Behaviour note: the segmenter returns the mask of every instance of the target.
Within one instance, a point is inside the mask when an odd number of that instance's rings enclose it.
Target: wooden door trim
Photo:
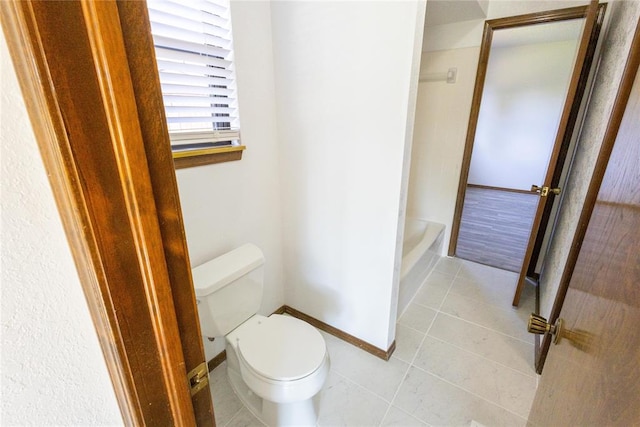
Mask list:
[[[167,184],[158,174],[162,170],[173,170],[170,148],[166,145],[167,154],[149,150],[141,125],[116,3],[84,1],[25,1],[13,0],[0,3],[3,29],[43,160],[61,217],[125,425],[194,425],[196,421],[186,376],[187,369],[172,292],[172,282],[181,277],[191,283],[185,243],[177,224],[181,225],[176,186],[169,185],[163,197],[158,190],[158,183]],[[162,222],[172,216],[174,221],[168,226]]]
[[[564,20],[582,18],[586,16],[587,10],[586,6],[575,7],[489,20],[485,21],[478,64],[470,114],[466,136],[458,188],[448,252],[448,256],[454,256],[456,251],[466,190],[470,168],[472,154],[482,98],[493,33],[495,30],[511,28],[520,26],[554,22]]]
[[[553,323],[559,318],[580,251],[605,173],[627,105],[636,75],[640,68],[640,21],[636,27],[629,54],[603,139],[594,170],[587,192],[586,197],[578,222],[577,228],[573,238],[568,257],[563,270],[554,302],[549,318],[549,322]],[[536,359],[536,372],[541,375],[552,340],[550,336],[544,335],[539,355]]]
[[[180,204],[177,181],[174,170],[175,160],[172,155],[169,136],[156,61],[151,28],[145,2],[137,1],[118,1],[117,5],[138,114],[157,210],[165,257],[169,275],[181,343],[187,373],[205,361],[201,330],[197,312],[195,294],[192,290],[192,278],[182,211]],[[215,425],[211,394],[205,391],[192,396],[197,425]]]

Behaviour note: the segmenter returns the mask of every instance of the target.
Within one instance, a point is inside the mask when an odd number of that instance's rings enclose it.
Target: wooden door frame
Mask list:
[[[462,163],[448,252],[448,256],[455,256],[456,252],[469,173],[479,115],[490,52],[493,32],[497,30],[537,24],[548,23],[572,19],[587,18],[588,6],[574,7],[490,20],[485,21],[484,29],[468,126]],[[589,74],[589,70],[594,54],[606,4],[599,4],[599,22],[597,31],[593,33],[585,55],[586,59],[578,81],[571,83],[579,90],[583,90],[586,86]],[[550,217],[552,203],[547,203],[549,210],[545,209],[541,224],[536,239],[535,251],[531,255],[531,261],[527,264],[536,264],[544,236]],[[565,162],[571,140],[570,136],[563,140],[557,157],[560,164]],[[575,125],[580,107],[580,102],[576,102],[572,107],[567,120]],[[559,182],[561,168],[555,168],[560,170],[554,178]],[[529,266],[525,270],[530,270]]]
[[[577,228],[572,241],[569,254],[563,270],[554,302],[550,313],[549,322],[553,324],[559,318],[585,235],[598,195],[626,108],[636,76],[640,67],[640,22],[638,22],[635,31],[621,81],[607,125],[601,146],[578,222]],[[536,355],[535,362],[536,372],[541,375],[552,341],[552,337],[545,333]]]
[[[123,418],[126,425],[215,425],[211,397],[206,390],[191,397],[187,372],[205,361],[198,320],[182,217],[148,21],[145,2],[85,1],[11,1],[0,2],[2,26],[41,153]]]

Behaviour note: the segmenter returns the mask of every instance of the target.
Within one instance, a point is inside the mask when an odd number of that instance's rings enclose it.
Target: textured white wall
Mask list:
[[[262,314],[270,314],[284,303],[284,289],[282,273],[282,227],[278,143],[276,119],[270,8],[269,1],[234,1],[231,8],[239,102],[242,141],[247,147],[240,161],[176,170],[191,262],[194,267],[247,242],[255,243],[265,254],[265,284],[263,302],[261,310]],[[224,349],[224,341],[218,340],[213,344],[205,340],[205,349],[208,360]]]
[[[412,77],[417,77],[414,48],[421,38],[423,21],[416,23],[425,6],[423,2],[283,2],[272,2],[272,20],[282,176],[284,232],[284,255],[287,304],[385,350],[393,339],[390,322],[395,323],[394,291],[399,212],[404,210],[401,194]],[[420,38],[416,40],[416,24]]]
[[[122,421],[113,390],[62,226],[8,53],[4,37],[0,31],[1,91],[1,120],[0,125],[1,147],[1,266],[2,287],[1,302],[2,353],[1,374],[2,404],[1,421],[3,425],[120,425]]]
[[[610,3],[607,11],[608,21],[599,65],[589,105],[578,142],[575,155],[562,196],[561,208],[541,276],[540,291],[540,314],[549,317],[555,299],[560,279],[568,256],[601,145],[629,52],[631,41],[640,17],[640,1],[617,0]]]
[[[555,139],[573,67],[577,44],[577,40],[496,48],[492,49],[487,69],[469,173],[468,183],[496,187],[524,190],[530,190],[532,184],[542,185]]]

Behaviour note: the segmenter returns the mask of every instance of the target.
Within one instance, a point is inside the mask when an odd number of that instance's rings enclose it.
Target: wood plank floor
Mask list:
[[[456,252],[457,257],[511,271],[519,273],[530,233],[531,226],[539,198],[539,195],[471,187],[467,187]]]

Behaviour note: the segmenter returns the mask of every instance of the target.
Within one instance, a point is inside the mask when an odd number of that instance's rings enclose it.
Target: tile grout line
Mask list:
[[[429,335],[429,332],[438,314],[439,314],[463,321],[465,322],[499,334],[516,340],[525,344],[532,345],[532,344],[518,338],[493,329],[445,312],[441,311],[442,306],[449,295],[455,281],[459,277],[466,279],[459,274],[462,269],[460,265],[445,295],[438,308],[433,310],[436,310],[436,315],[422,340],[419,348],[421,348],[427,335],[433,338],[467,352],[478,356],[482,358],[493,362],[499,365],[532,378],[534,378],[521,371],[503,364],[497,361],[488,358],[482,355],[455,345],[439,338]],[[434,309],[417,303],[415,303],[423,307]],[[412,360],[411,365],[415,360],[417,353]]]
[[[517,340],[524,343],[532,345],[528,342],[519,338],[491,328],[471,321],[465,319],[457,316],[452,315],[448,313],[441,311],[442,305],[444,304],[444,300],[448,297],[452,287],[453,283],[458,278],[465,280],[475,280],[475,279],[462,276],[460,273],[462,270],[462,265],[460,265],[454,277],[452,284],[439,307],[436,311],[439,313],[462,320],[466,322],[500,334]],[[497,308],[503,311],[507,311],[498,306]],[[488,266],[491,268],[501,270],[496,267]],[[489,306],[493,307],[493,304],[483,304]],[[423,307],[427,307],[421,304],[415,303]],[[465,296],[461,295],[463,297]]]
[[[406,379],[409,372],[414,365],[414,362],[426,338],[434,323],[437,316],[438,310],[435,310],[436,312],[422,338],[420,343],[407,367],[407,368],[392,398],[383,418],[382,417],[381,425],[387,416],[400,390]],[[415,297],[425,284],[427,280],[436,269],[437,265],[440,261],[440,259],[420,286],[412,299],[407,307],[412,303]],[[443,300],[440,305],[441,306],[449,292],[450,289],[453,284],[453,280],[452,280],[447,291]],[[423,419],[418,419],[422,422],[426,422]],[[412,414],[407,414],[415,418]]]
[[[331,371],[347,382],[354,385],[359,388],[369,393],[387,403],[387,408],[382,417],[378,426],[381,426],[385,419],[392,405],[391,400],[388,400],[380,395],[355,381],[347,377],[339,372],[332,369]],[[398,389],[403,382],[401,381]],[[403,379],[404,381],[404,376]]]
[[[527,421],[527,418],[523,417],[522,415],[518,414],[511,410],[495,402],[493,402],[482,396],[481,396],[474,392],[466,389],[450,381],[431,372],[425,370],[419,367],[415,366],[415,368],[423,372],[454,387],[471,395],[488,403],[506,411],[513,415],[517,416],[517,417]]]
[[[429,335],[429,337],[435,340],[439,341],[457,349],[478,357],[482,359],[495,364],[502,368],[506,368],[513,372],[518,373],[532,379],[535,379],[537,375],[534,370],[532,375],[530,375],[524,372],[494,360],[482,355],[482,354],[477,353],[456,345],[445,340],[434,336]]]
[[[417,289],[415,293],[409,301],[401,314],[397,315],[396,323],[397,323],[399,318],[402,317],[409,307],[414,301],[420,291],[426,283],[427,281],[436,270],[436,267],[439,261],[438,260],[429,273],[423,280],[420,285]]]
[[[497,330],[491,328],[469,320],[459,317],[443,311],[437,310],[437,312],[443,315],[465,322],[473,325],[496,333],[503,336],[520,342],[529,345],[533,345],[533,343],[529,342]]]
[[[525,341],[519,339],[476,323],[454,316],[440,310],[441,309],[453,286],[453,284],[458,277],[462,279],[468,279],[460,275],[462,269],[462,265],[460,265],[450,286],[446,294],[436,312],[437,312],[420,346],[421,349],[427,336],[457,348],[498,364],[498,365],[506,367],[529,378],[535,379],[513,368],[512,368],[465,349],[463,349],[448,342],[429,335],[429,332],[438,314],[442,314],[449,317],[461,320],[465,322],[469,323],[514,339],[526,343]],[[494,405],[526,421],[527,421],[528,417],[524,417],[508,409],[497,403],[495,403],[473,392],[451,382],[433,373],[414,365],[415,356],[411,363],[412,366],[430,375],[443,381],[484,401]]]

